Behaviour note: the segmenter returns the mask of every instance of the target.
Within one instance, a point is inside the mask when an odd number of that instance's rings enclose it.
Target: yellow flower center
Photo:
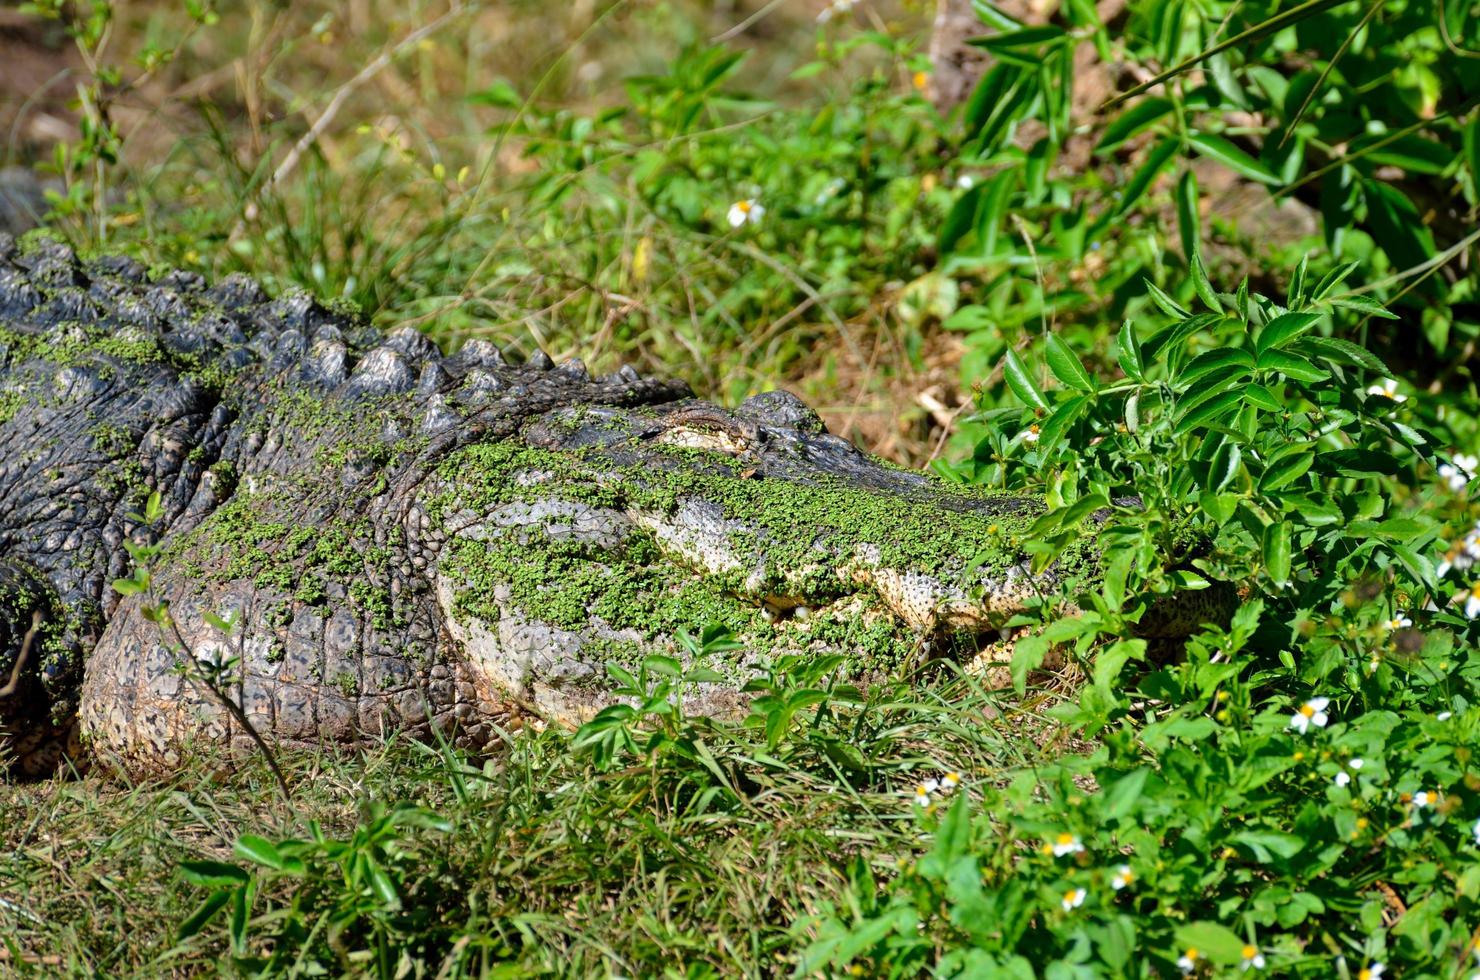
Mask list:
[[[912,81],[915,88],[921,90],[925,89],[929,81],[929,77],[927,73],[923,71],[916,71],[912,77]]]
[[[1242,957],[1247,960],[1253,960],[1258,954],[1257,948],[1251,945],[1245,945],[1242,950]]]
[[[1058,835],[1057,839],[1057,843],[1061,845],[1070,845],[1073,841],[1073,836],[1067,833]]]
[[[736,208],[743,214],[747,214],[752,210],[752,205],[750,201],[746,200],[745,201],[741,201],[736,204]]]
[[[1200,954],[1196,948],[1189,948],[1185,954],[1185,958],[1190,961],[1196,961],[1199,957]]]
[[[1315,709],[1311,705],[1307,703],[1300,708],[1300,714],[1307,718],[1312,718],[1315,713]]]

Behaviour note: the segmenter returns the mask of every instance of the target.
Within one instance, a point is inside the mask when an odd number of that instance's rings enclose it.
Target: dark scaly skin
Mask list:
[[[675,652],[674,632],[728,619],[747,644],[727,665],[736,683],[705,685],[695,710],[736,711],[744,670],[780,651],[842,651],[857,674],[898,635],[960,655],[1063,573],[1031,577],[1012,540],[994,561],[970,567],[981,548],[1042,512],[1038,502],[966,492],[877,462],[824,431],[816,415],[784,392],[757,397],[731,412],[694,400],[686,384],[620,373],[593,379],[577,361],[555,367],[543,354],[515,367],[479,340],[446,357],[412,327],[381,334],[299,295],[270,299],[252,282],[234,276],[212,287],[188,272],[151,277],[129,259],[79,263],[65,247],[46,242],[22,250],[0,235],[0,668],[2,744],[22,772],[47,773],[63,758],[95,757],[136,772],[172,767],[186,748],[250,744],[213,697],[180,669],[176,649],[143,614],[147,602],[164,601],[195,657],[234,660],[232,687],[257,730],[276,744],[353,745],[395,730],[426,739],[434,727],[476,751],[517,711],[577,722],[610,701],[603,663],[616,652]],[[131,571],[126,539],[161,544],[153,596],[120,598],[110,584]],[[148,528],[133,517],[152,491],[160,493],[164,517]],[[1185,632],[1204,612],[1193,603],[1163,632]],[[208,612],[238,618],[230,637],[205,622]],[[888,621],[864,643],[862,624]]]

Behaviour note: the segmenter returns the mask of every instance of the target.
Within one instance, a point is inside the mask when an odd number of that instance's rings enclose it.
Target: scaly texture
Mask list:
[[[696,710],[737,711],[745,671],[781,652],[844,652],[854,676],[880,671],[925,652],[967,657],[1034,593],[1094,569],[1088,543],[1035,579],[1017,546],[1040,503],[961,489],[875,461],[825,431],[816,415],[784,392],[757,396],[730,412],[694,399],[685,384],[642,378],[630,369],[593,379],[578,361],[556,366],[542,354],[517,367],[476,339],[447,357],[409,326],[383,334],[297,294],[271,300],[251,281],[232,277],[212,287],[190,273],[150,274],[127,258],[81,263],[63,246],[41,241],[22,249],[0,236],[0,643],[0,679],[16,676],[0,711],[14,763],[33,774],[90,754],[136,772],[172,766],[190,747],[246,746],[246,736],[181,664],[180,648],[144,615],[148,602],[167,602],[190,658],[229,661],[233,690],[257,729],[279,744],[351,744],[395,730],[426,738],[434,727],[474,750],[519,711],[576,722],[611,702],[605,664],[676,650],[676,633],[719,622],[737,632],[744,646],[716,668],[729,679],[700,691]],[[110,582],[129,573],[128,539],[159,543],[154,596],[119,599]],[[153,491],[162,495],[163,518],[147,528],[134,516]],[[236,621],[229,635],[208,625],[208,613]]]

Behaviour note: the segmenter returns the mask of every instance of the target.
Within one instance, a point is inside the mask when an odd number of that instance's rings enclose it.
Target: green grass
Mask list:
[[[151,976],[212,971],[228,951],[221,929],[178,943],[174,933],[205,894],[179,878],[180,861],[229,859],[239,836],[300,837],[314,820],[329,837],[350,837],[371,802],[411,801],[450,820],[451,832],[414,831],[402,838],[412,857],[397,884],[405,909],[428,917],[415,927],[426,945],[406,947],[424,975],[473,975],[501,963],[509,975],[767,975],[788,971],[815,915],[844,901],[842,866],[859,855],[885,875],[918,846],[922,824],[910,797],[914,782],[952,766],[977,781],[1003,782],[1056,749],[1042,720],[1021,704],[1000,715],[998,698],[949,687],[900,701],[901,690],[867,708],[807,726],[808,733],[770,753],[754,731],[698,725],[719,774],[671,755],[601,771],[560,732],[513,734],[509,750],[472,769],[434,751],[396,743],[365,757],[285,756],[294,796],[291,813],[277,798],[265,766],[251,763],[220,777],[198,763],[164,781],[129,787],[99,776],[0,788],[7,817],[0,831],[0,917],[7,959],[0,970],[29,975]],[[848,754],[829,757],[825,739],[847,735]],[[257,901],[283,902],[288,890],[277,886]]]

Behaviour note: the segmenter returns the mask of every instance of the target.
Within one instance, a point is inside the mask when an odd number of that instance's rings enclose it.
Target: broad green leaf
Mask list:
[[[1242,404],[1242,392],[1238,390],[1229,390],[1208,399],[1183,415],[1174,426],[1174,432],[1181,434],[1210,423]]]
[[[1210,309],[1221,312],[1222,306],[1209,280],[1199,249],[1195,246],[1191,253],[1191,272],[1194,289],[1197,294]]]
[[[1381,304],[1365,296],[1359,295],[1349,295],[1333,298],[1328,301],[1332,306],[1356,310],[1365,314],[1382,318],[1395,320],[1400,318],[1388,310]]]
[[[1284,406],[1269,389],[1262,385],[1251,383],[1242,390],[1246,402],[1262,410],[1272,412],[1280,412],[1284,410]]]
[[[1283,350],[1267,350],[1259,356],[1257,367],[1259,371],[1274,371],[1300,381],[1314,383],[1330,378],[1330,372],[1317,367],[1305,358]]]
[[[1217,965],[1230,966],[1241,962],[1245,943],[1238,933],[1222,925],[1213,922],[1197,921],[1176,927],[1176,940],[1179,949],[1196,949],[1202,957]]]
[[[1189,144],[1201,155],[1227,167],[1236,173],[1249,179],[1272,185],[1281,184],[1280,178],[1259,162],[1224,137],[1211,134],[1194,134],[1188,137]]]
[[[1363,182],[1363,190],[1368,206],[1368,217],[1377,243],[1401,269],[1414,267],[1433,257],[1437,253],[1432,233],[1424,222],[1418,209],[1404,193],[1392,184],[1370,179]]]
[[[1255,358],[1251,353],[1241,348],[1222,347],[1203,352],[1195,357],[1183,367],[1179,375],[1180,381],[1189,383],[1200,377],[1218,370],[1233,367],[1241,367],[1252,370],[1255,366]]]
[[[1350,262],[1336,267],[1326,274],[1312,292],[1310,301],[1318,303],[1326,299],[1334,289],[1359,267],[1360,263]]]
[[[1267,351],[1279,347],[1292,341],[1308,331],[1320,318],[1318,314],[1310,313],[1286,313],[1277,317],[1264,327],[1255,340],[1255,353],[1261,356]]]
[[[1105,127],[1103,134],[1095,149],[1095,154],[1104,154],[1114,149],[1173,110],[1172,100],[1160,97],[1150,97],[1124,111]]]
[[[1265,526],[1263,536],[1263,555],[1266,568],[1271,578],[1279,585],[1290,581],[1292,552],[1291,531],[1288,522],[1278,521]]]
[[[245,884],[249,879],[248,873],[238,866],[216,861],[181,861],[180,866],[182,877],[191,884],[209,888],[227,888]]]
[[[1163,138],[1149,153],[1146,160],[1126,184],[1115,209],[1115,214],[1124,214],[1145,194],[1154,181],[1173,159],[1180,147],[1180,142],[1174,137],[1168,136]]]
[[[1145,382],[1144,367],[1141,346],[1131,321],[1126,319],[1117,337],[1117,356],[1119,364],[1126,375],[1137,381]]]
[[[1320,357],[1337,363],[1365,368],[1385,377],[1393,376],[1391,371],[1381,360],[1361,346],[1339,338],[1307,337],[1295,344],[1292,349],[1306,356]]]
[[[1009,387],[1017,397],[1027,405],[1048,412],[1049,405],[1032,380],[1026,368],[1014,350],[1008,348],[1004,355],[1003,366],[1005,379]]]
[[[1084,392],[1092,392],[1096,389],[1094,383],[1078,358],[1063,340],[1056,335],[1051,334],[1047,337],[1045,357],[1050,370],[1059,381],[1068,386]]]
[[[1203,492],[1199,497],[1199,502],[1204,511],[1218,524],[1225,524],[1231,519],[1237,506],[1238,498],[1233,494],[1217,494],[1209,492]]]
[[[259,836],[244,833],[234,843],[234,852],[237,856],[272,869],[279,870],[283,867],[284,859],[275,846],[269,841]]]
[[[1191,313],[1179,305],[1174,300],[1152,281],[1148,279],[1143,279],[1150,297],[1155,304],[1167,315],[1175,318],[1184,319],[1191,317]]]
[[[1314,454],[1309,451],[1283,457],[1271,465],[1264,473],[1260,480],[1260,490],[1267,493],[1286,486],[1305,474],[1314,462]]]
[[[958,198],[942,223],[937,245],[940,254],[945,255],[952,253],[960,240],[976,227],[977,214],[987,189],[986,185],[979,185],[972,188]]]

